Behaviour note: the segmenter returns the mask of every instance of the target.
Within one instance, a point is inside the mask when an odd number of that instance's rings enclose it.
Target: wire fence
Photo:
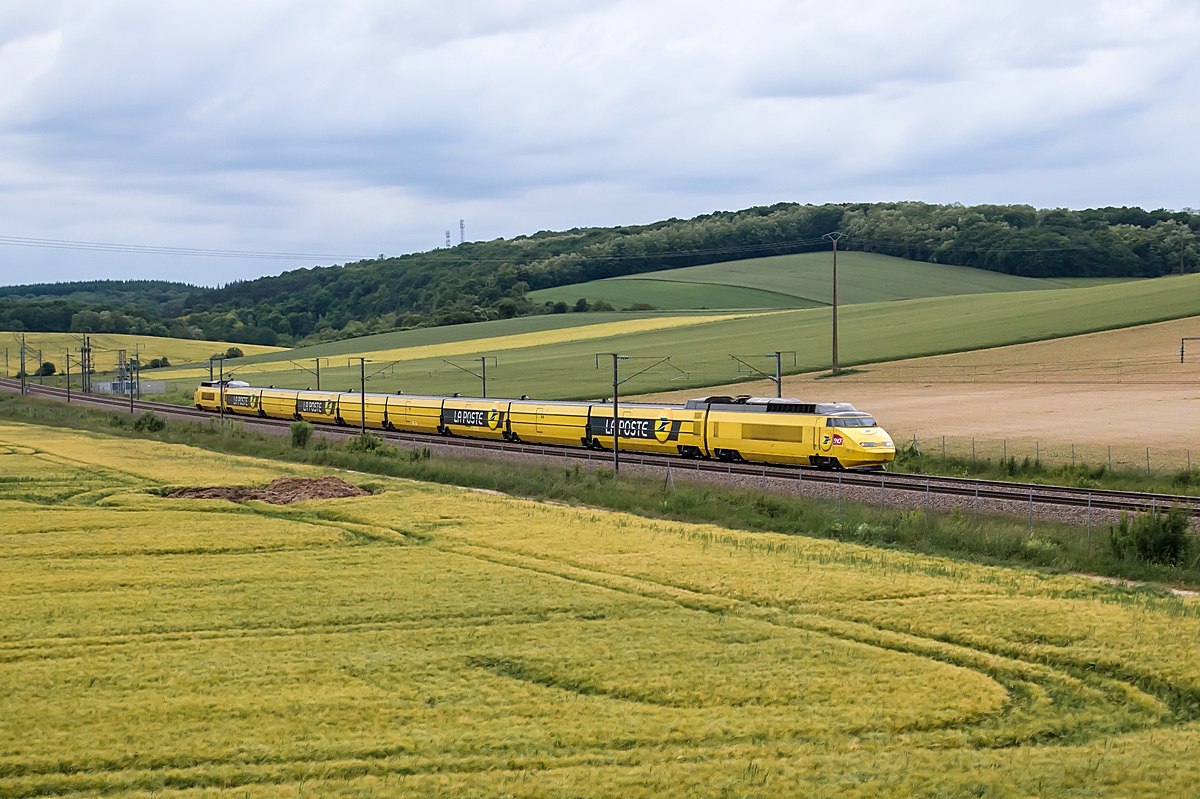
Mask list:
[[[1018,465],[1026,463],[1051,467],[1071,466],[1095,468],[1104,467],[1110,471],[1135,471],[1151,475],[1174,474],[1194,469],[1200,470],[1200,446],[1181,445],[1173,447],[1136,441],[1117,441],[1113,443],[1044,441],[1033,438],[1012,439],[933,435],[914,433],[905,434],[893,432],[898,450],[912,446],[921,455],[968,461],[999,463],[1013,461]]]

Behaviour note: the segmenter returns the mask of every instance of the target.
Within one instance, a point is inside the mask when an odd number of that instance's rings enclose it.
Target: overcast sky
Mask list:
[[[441,247],[465,218],[467,239],[487,239],[549,229],[644,222],[782,201],[1026,202],[1039,206],[1200,207],[1200,5],[1192,2],[917,2],[913,0],[790,2],[519,1],[154,2],[8,0],[0,5],[0,236],[313,255],[298,261],[112,253],[0,245],[0,283],[109,278],[158,278],[212,284],[304,266]]]

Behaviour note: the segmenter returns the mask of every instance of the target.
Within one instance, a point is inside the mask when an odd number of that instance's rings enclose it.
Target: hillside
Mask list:
[[[322,357],[323,387],[345,390],[359,385],[358,356],[368,358],[369,390],[386,392],[479,394],[481,381],[459,368],[478,370],[477,357],[492,356],[488,369],[490,397],[591,398],[611,395],[611,369],[603,353],[619,352],[633,357],[621,366],[623,377],[648,368],[623,388],[628,395],[675,389],[699,390],[747,376],[730,355],[739,355],[765,371],[772,368],[766,352],[795,350],[795,362],[784,360],[786,374],[817,370],[829,366],[830,313],[827,307],[759,312],[700,312],[652,315],[601,313],[554,315],[386,334],[257,356],[227,365],[251,383],[302,388],[315,385],[312,358]],[[1200,305],[1200,274],[1113,285],[935,297],[846,305],[840,315],[841,362],[846,366],[1034,341],[1195,315]],[[163,370],[172,379],[197,379],[208,370]],[[670,364],[653,365],[669,355]]]
[[[593,303],[602,300],[620,309],[642,302],[663,309],[726,308],[803,308],[832,303],[831,252],[822,252],[759,258],[646,273],[536,291],[527,295],[534,303],[563,301],[572,304],[582,297]],[[921,262],[890,256],[854,251],[838,253],[839,302],[848,304],[951,295],[1064,288],[1070,285],[1066,280],[1022,277],[967,267]]]
[[[346,338],[401,328],[445,325],[552,312],[554,306],[532,300],[529,292],[611,278],[775,256],[828,251],[822,235],[834,230],[843,234],[841,249],[978,269],[1023,278],[1153,277],[1195,269],[1200,257],[1196,241],[1200,214],[1123,208],[1037,210],[1029,206],[942,206],[919,203],[838,204],[817,206],[782,203],[771,206],[702,215],[688,220],[671,219],[647,225],[551,231],[345,265],[298,270],[189,295],[175,318],[147,320],[170,328],[169,321],[211,339],[272,345]],[[714,303],[776,308],[775,299],[746,293],[751,287],[737,287]],[[76,325],[73,312],[56,315],[57,331]],[[31,329],[18,313],[0,308],[0,328],[11,318]],[[650,289],[669,293],[694,290],[655,286]],[[694,296],[682,304],[707,304]]]

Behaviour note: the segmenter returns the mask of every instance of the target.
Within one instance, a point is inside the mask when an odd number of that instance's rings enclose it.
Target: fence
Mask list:
[[[892,431],[898,450],[915,445],[918,452],[927,456],[996,463],[1013,460],[1019,465],[1026,460],[1049,467],[1072,466],[1104,467],[1117,471],[1137,471],[1148,474],[1173,474],[1200,467],[1200,442],[1193,448],[1187,442],[1176,446],[1134,441],[1117,441],[1110,443],[1085,442],[1081,443],[1044,442],[1033,438],[1005,439],[940,436]]]

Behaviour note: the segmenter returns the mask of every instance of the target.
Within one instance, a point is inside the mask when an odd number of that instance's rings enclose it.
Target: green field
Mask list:
[[[620,309],[641,301],[668,310],[703,308],[798,308],[832,304],[831,253],[813,253],[759,258],[640,274],[530,292],[529,298],[535,302],[564,301],[573,304],[580,296],[592,302],[602,299]],[[869,253],[843,252],[838,255],[838,281],[839,303],[854,304],[940,296],[1065,288],[1081,284],[1065,280],[1027,278],[965,267],[929,263]]]
[[[629,308],[638,303],[649,304],[660,310],[765,308],[769,309],[817,307],[823,303],[778,292],[740,286],[646,278],[623,278],[597,281],[531,292],[528,297],[535,302],[562,301],[573,307],[579,298],[587,299],[590,304],[602,299],[617,309]]]
[[[596,354],[617,351],[634,357],[621,366],[625,377],[668,355],[672,361],[627,382],[621,391],[631,394],[722,385],[746,376],[728,355],[747,356],[764,371],[771,368],[767,352],[796,350],[796,365],[785,361],[785,373],[825,369],[829,362],[829,310],[821,308],[765,313],[720,321],[696,322],[705,316],[635,317],[624,314],[571,314],[389,334],[248,359],[234,374],[255,384],[304,388],[314,385],[313,375],[291,364],[336,348],[342,352],[322,364],[323,387],[343,391],[358,385],[358,365],[346,363],[355,352],[371,358],[369,391],[416,393],[478,393],[480,381],[442,360],[477,369],[470,359],[493,354],[499,363],[489,365],[489,396],[556,398],[597,398],[611,394],[611,366]],[[1200,307],[1200,274],[1082,288],[938,297],[847,306],[840,313],[840,357],[844,366],[1047,339],[1195,315]],[[620,332],[636,325],[674,324],[659,330]],[[162,376],[175,379],[171,370],[161,370]]]
[[[278,473],[319,474],[314,468],[210,453],[186,446],[0,422],[0,593],[6,610],[0,621],[0,795],[221,797],[316,796],[712,797],[777,795],[863,797],[1187,796],[1200,778],[1200,670],[1194,657],[1200,622],[1196,601],[1109,586],[1087,580],[794,536],[745,533],[360,474],[373,496],[286,506],[163,498],[171,485],[262,484]]]

